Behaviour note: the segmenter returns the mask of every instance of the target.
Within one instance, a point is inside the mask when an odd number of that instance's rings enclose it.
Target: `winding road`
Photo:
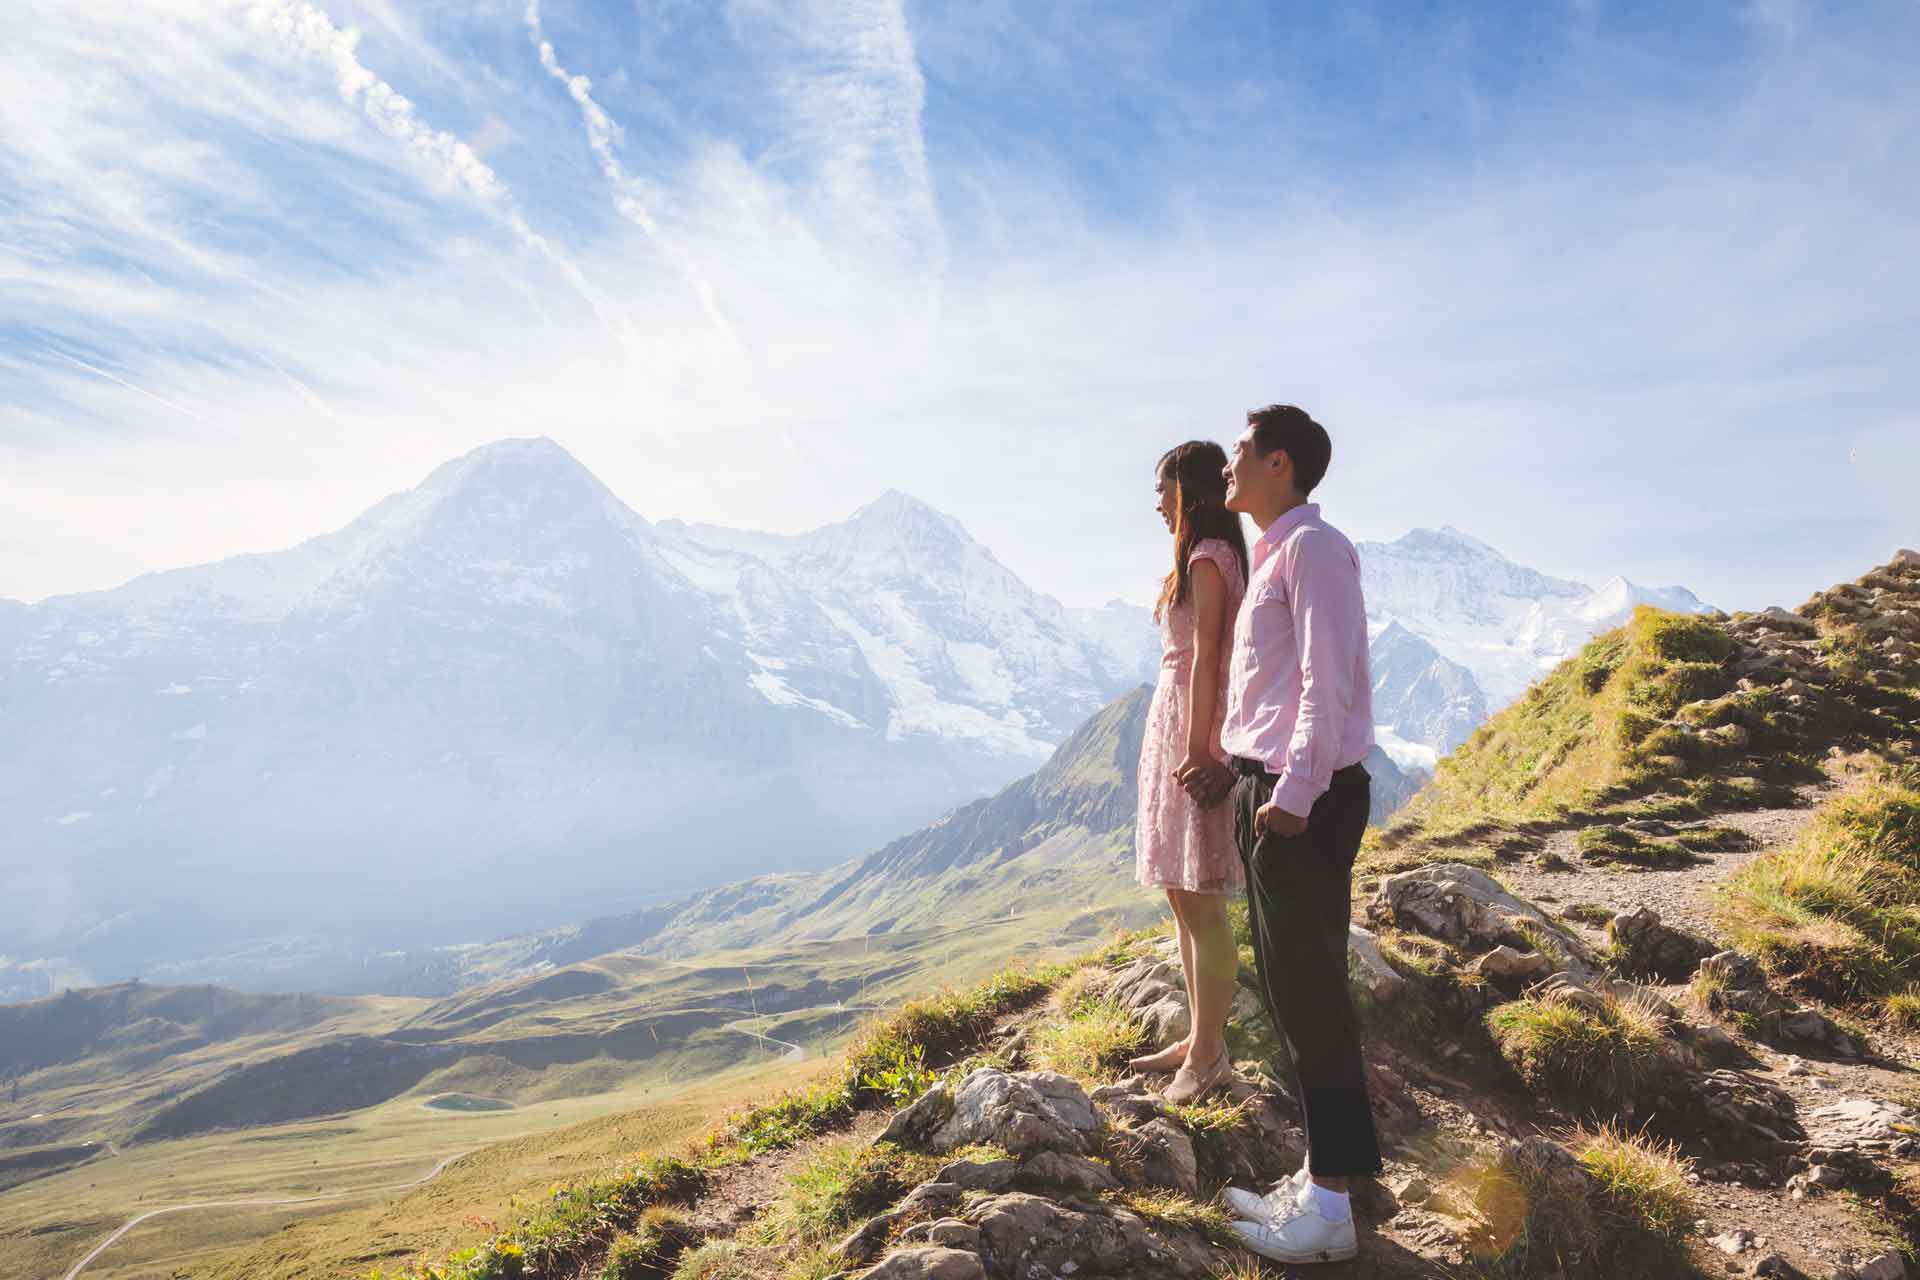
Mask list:
[[[474,1148],[444,1158],[423,1177],[403,1183],[388,1184],[295,1198],[226,1200],[179,1205],[148,1211],[132,1218],[75,1264],[64,1276],[62,1280],[74,1280],[103,1253],[131,1230],[150,1219],[169,1214],[198,1209],[242,1207],[280,1207],[349,1198],[371,1193],[411,1189],[430,1181],[455,1161],[472,1152]]]

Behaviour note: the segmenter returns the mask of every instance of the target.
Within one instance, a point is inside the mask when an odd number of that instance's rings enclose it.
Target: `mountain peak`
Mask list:
[[[1413,527],[1388,546],[1404,552],[1454,554],[1464,551],[1475,555],[1507,563],[1507,557],[1490,545],[1446,523],[1438,528]]]
[[[958,548],[974,545],[974,541],[957,519],[900,490],[890,489],[858,509],[843,524],[827,528],[853,532],[863,544],[876,537],[920,550],[942,545]]]
[[[901,490],[890,488],[872,501],[857,509],[849,518],[849,522],[885,522],[893,524],[905,524],[929,522],[958,527],[957,521],[918,498]]]

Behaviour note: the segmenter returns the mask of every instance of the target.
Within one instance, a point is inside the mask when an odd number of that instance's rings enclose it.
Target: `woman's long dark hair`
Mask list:
[[[1174,566],[1164,579],[1154,615],[1159,620],[1169,608],[1186,603],[1190,594],[1189,560],[1197,544],[1211,537],[1225,541],[1234,551],[1244,580],[1249,559],[1240,517],[1225,507],[1227,456],[1219,444],[1209,441],[1190,441],[1165,452],[1156,467],[1162,487],[1172,493],[1174,516]]]

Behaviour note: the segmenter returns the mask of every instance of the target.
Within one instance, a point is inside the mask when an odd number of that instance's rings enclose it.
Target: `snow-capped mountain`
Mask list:
[[[1470,672],[1485,695],[1487,713],[1499,709],[1596,634],[1624,622],[1638,603],[1683,612],[1709,612],[1710,608],[1682,587],[1644,588],[1617,577],[1597,590],[1575,581],[1554,578],[1511,561],[1490,546],[1448,526],[1438,530],[1417,529],[1390,543],[1359,542],[1364,590],[1376,645],[1393,623],[1429,644],[1440,656]],[[1444,751],[1454,745],[1404,726],[1401,735]]]
[[[1485,695],[1470,670],[1445,658],[1428,642],[1393,620],[1370,641],[1374,720],[1399,741],[1388,741],[1386,732],[1377,731],[1383,746],[1403,765],[1409,761],[1431,772],[1437,759],[1462,743],[1489,714]]]
[[[888,741],[927,738],[967,743],[1032,764],[1041,760],[1106,699],[1152,674],[1158,649],[1143,612],[1072,610],[1022,584],[952,518],[897,490],[862,508],[845,522],[794,536],[743,533],[711,526],[664,522],[658,527],[664,554],[739,630],[756,671],[751,682],[772,702],[806,707],[882,732]],[[864,688],[847,677],[856,671],[871,685]]]
[[[893,493],[839,524],[793,538],[648,524],[550,440],[514,440],[474,450],[336,532],[284,551],[144,576],[116,589],[0,609],[0,902],[0,951],[14,975],[0,999],[59,981],[166,973],[188,980],[257,978],[264,963],[324,981],[323,964],[400,943],[451,942],[570,919],[770,870],[815,868],[867,849],[1027,772],[1089,715],[1151,674],[1102,628],[1024,586],[947,516]],[[233,956],[232,972],[191,966],[213,954]]]

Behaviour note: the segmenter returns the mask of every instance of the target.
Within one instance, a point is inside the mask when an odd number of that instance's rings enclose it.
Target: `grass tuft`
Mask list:
[[[1583,1166],[1597,1181],[1601,1197],[1613,1212],[1647,1234],[1675,1240],[1683,1235],[1695,1216],[1686,1167],[1678,1156],[1678,1146],[1630,1134],[1612,1126],[1578,1130],[1571,1145]]]
[[[1145,1044],[1146,1033],[1130,1012],[1113,1000],[1104,997],[1084,1002],[1076,1012],[1038,1028],[1029,1042],[1027,1054],[1037,1067],[1067,1075],[1086,1083],[1103,1083]]]
[[[1717,908],[1721,923],[1732,944],[1755,955],[1773,974],[1794,979],[1801,988],[1841,1003],[1883,997],[1920,985],[1920,770],[1908,766],[1876,768],[1824,804],[1794,843],[1747,863],[1722,886]]]
[[[785,1194],[768,1212],[760,1225],[768,1244],[814,1244],[845,1234],[853,1225],[886,1209],[907,1189],[903,1154],[889,1144],[873,1145],[851,1139],[829,1144],[808,1157],[788,1174]]]
[[[1568,1102],[1590,1109],[1611,1108],[1634,1098],[1663,1072],[1662,1035],[1656,1017],[1636,1004],[1602,996],[1600,1012],[1590,1012],[1554,995],[1526,997],[1494,1007],[1486,1017],[1488,1028],[1505,1059],[1529,1086],[1552,1093]]]

